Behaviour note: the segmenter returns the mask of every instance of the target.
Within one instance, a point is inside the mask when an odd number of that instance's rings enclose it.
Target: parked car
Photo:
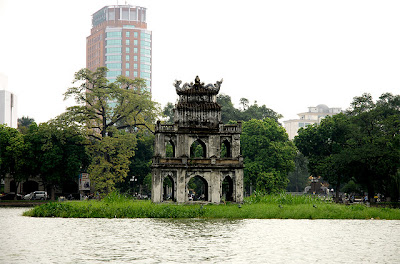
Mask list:
[[[17,196],[17,200],[21,200],[22,199],[22,195],[20,194],[15,194],[15,192],[11,192],[6,194],[0,195],[0,200],[14,200],[15,198],[15,196]]]
[[[23,197],[24,200],[44,200],[48,199],[48,196],[46,191],[35,191],[28,194]]]
[[[33,191],[32,193],[26,194],[27,195],[23,196],[23,200],[30,200],[32,195],[33,195]]]

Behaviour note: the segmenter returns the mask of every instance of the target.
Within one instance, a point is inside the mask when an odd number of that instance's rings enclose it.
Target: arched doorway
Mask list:
[[[231,147],[229,141],[225,139],[221,144],[221,158],[230,158],[231,156]]]
[[[168,159],[168,157],[173,158],[175,157],[175,146],[172,140],[170,140],[166,145],[166,150],[165,148],[166,152],[165,155]]]
[[[226,176],[223,181],[222,184],[222,198],[226,201],[233,201],[233,181],[231,177],[230,176]]]
[[[206,158],[206,146],[204,142],[199,139],[195,140],[197,141],[194,141],[190,148],[190,158]]]
[[[207,182],[204,178],[199,176],[195,176],[190,179],[187,185],[189,192],[189,198],[188,196],[189,201],[208,201],[208,184]]]
[[[22,188],[23,186],[23,193],[27,194],[35,191],[39,190],[39,184],[35,181],[26,181],[25,183],[24,181]]]
[[[15,181],[13,180],[11,181],[10,182],[10,192],[14,192],[16,195],[17,191],[17,186]]]
[[[167,200],[174,201],[175,201],[174,179],[170,176],[166,176],[163,181],[163,201],[169,201]]]

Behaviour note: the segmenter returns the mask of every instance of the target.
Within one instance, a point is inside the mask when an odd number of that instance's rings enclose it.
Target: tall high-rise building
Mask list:
[[[0,90],[0,124],[4,124],[8,126],[13,128],[17,128],[18,124],[17,111],[17,99],[16,95],[8,91],[4,90]]]
[[[87,37],[86,50],[86,68],[93,71],[99,67],[103,66],[108,68],[107,79],[112,82],[115,81],[117,76],[122,75],[126,76],[132,79],[139,77],[146,80],[147,88],[151,93],[152,81],[152,32],[147,30],[146,15],[146,8],[128,5],[113,5],[104,7],[92,15],[92,27],[90,36]]]

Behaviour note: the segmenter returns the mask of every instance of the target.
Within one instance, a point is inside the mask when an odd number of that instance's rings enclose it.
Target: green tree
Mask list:
[[[217,97],[217,102],[221,107],[221,121],[225,124],[232,120],[232,121],[236,121],[240,120],[239,115],[239,110],[235,108],[232,102],[231,101],[231,97],[228,95],[223,94],[219,94]]]
[[[137,140],[137,144],[135,150],[135,155],[130,158],[129,170],[128,175],[123,183],[118,184],[117,187],[120,191],[125,192],[131,192],[133,187],[134,192],[141,192],[149,193],[151,189],[145,179],[148,174],[151,178],[151,164],[153,155],[154,135],[146,131],[142,131],[144,132],[139,132],[136,136]],[[137,181],[131,182],[130,180],[134,176]]]
[[[321,176],[331,184],[335,185],[338,193],[341,184],[353,179],[355,184],[359,184],[367,189],[370,200],[378,192],[396,199],[399,195],[398,173],[400,166],[400,96],[395,96],[391,94],[383,94],[375,104],[370,94],[364,94],[359,97],[355,97],[346,114],[339,114],[332,117],[326,117],[319,126],[313,125],[299,131],[299,135],[295,139],[296,146],[309,160],[309,169],[312,174]]]
[[[162,114],[166,117],[167,117],[166,123],[171,124],[175,123],[174,122],[174,104],[170,102],[169,101],[163,109]]]
[[[265,105],[259,106],[256,101],[254,104],[249,104],[249,100],[245,98],[240,98],[240,104],[242,107],[242,109],[235,108],[233,104],[229,95],[221,94],[217,96],[217,103],[221,105],[221,121],[226,124],[230,121],[248,121],[252,119],[256,119],[261,120],[265,118],[271,118],[276,121],[283,117],[271,109],[266,107]]]
[[[320,125],[315,124],[307,127],[308,128],[301,128],[298,132],[298,136],[295,137],[294,141],[297,147],[304,156],[306,156],[309,162],[308,166],[310,173],[314,176],[321,176],[331,184],[335,185],[336,195],[336,199],[338,199],[341,184],[349,179],[348,169],[347,146],[347,141],[352,128],[349,118],[344,114],[338,114],[332,117],[328,116],[322,120]]]
[[[26,179],[29,175],[27,171],[26,160],[27,146],[25,143],[23,135],[16,129],[2,125],[0,125],[0,179],[4,179],[8,175],[13,179],[16,185],[17,189],[20,183]]]
[[[84,125],[88,128],[89,136],[99,140],[118,130],[134,129],[140,127],[145,127],[152,131],[154,121],[159,112],[157,103],[151,101],[151,95],[146,89],[146,85],[144,80],[139,78],[133,80],[120,75],[115,83],[109,83],[106,77],[107,68],[103,67],[99,67],[93,72],[87,69],[82,69],[75,74],[75,78],[73,83],[80,83],[80,85],[75,87],[69,88],[64,95],[66,99],[73,96],[78,105],[67,108],[67,112],[74,121]]]
[[[106,137],[99,141],[93,141],[90,147],[92,155],[92,162],[89,167],[90,176],[91,180],[95,183],[97,191],[102,194],[106,194],[115,190],[115,185],[124,181],[128,174],[130,162],[130,159],[134,154],[136,143],[136,138],[134,135],[127,133],[119,133],[112,136],[114,137]]]
[[[350,163],[349,168],[352,174],[358,182],[367,188],[370,200],[371,200],[376,192],[397,198],[399,197],[399,188],[392,189],[395,185],[398,171],[400,167],[400,138],[399,134],[400,128],[400,96],[387,93],[380,95],[380,97],[375,104],[370,94],[364,94],[359,97],[355,97],[347,113],[351,118],[354,125],[353,134],[349,143]]]
[[[87,69],[82,69],[76,73],[74,83],[78,82],[80,86],[69,88],[65,94],[65,98],[74,97],[78,105],[74,106],[68,108],[66,115],[69,119],[86,127],[88,135],[92,138],[90,150],[92,154],[92,163],[89,169],[90,176],[95,184],[97,190],[103,193],[107,193],[115,189],[115,184],[123,181],[128,174],[130,159],[135,155],[136,139],[135,135],[125,132],[137,132],[141,126],[151,131],[155,123],[155,119],[159,113],[158,105],[151,100],[151,95],[146,89],[145,80],[138,78],[132,80],[120,75],[115,83],[109,83],[106,77],[107,68],[101,67],[93,72]]]
[[[241,137],[241,149],[244,160],[245,167],[244,172],[245,183],[247,187],[251,186],[255,186],[256,190],[268,193],[279,192],[284,191],[288,182],[287,174],[294,169],[294,159],[296,155],[296,149],[293,143],[289,140],[284,128],[279,125],[276,121],[270,118],[266,118],[262,120],[257,120],[253,119],[243,123],[243,129]]]
[[[43,185],[51,189],[51,198],[55,200],[55,187],[61,188],[70,181],[75,181],[80,172],[86,170],[90,160],[86,149],[87,141],[80,129],[76,126],[72,126],[61,124],[56,120],[52,120],[46,123],[42,123],[38,126],[35,124],[31,125],[29,131],[25,136],[25,140],[29,146],[29,150],[26,156],[27,162],[29,166],[29,171],[31,175],[38,175],[41,179]]]
[[[34,119],[27,116],[22,116],[22,118],[19,118],[18,121],[18,129],[21,133],[26,134],[29,128],[29,127],[33,122],[34,124]]]
[[[307,186],[309,174],[307,166],[308,166],[308,161],[301,152],[298,152],[294,160],[295,164],[294,170],[290,172],[289,172],[288,176],[289,182],[287,188],[288,191],[295,192],[299,192],[303,191],[306,186]]]

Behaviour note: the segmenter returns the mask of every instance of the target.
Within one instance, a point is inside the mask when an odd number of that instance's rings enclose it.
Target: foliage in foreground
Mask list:
[[[316,197],[307,196],[277,195],[271,195],[263,196],[257,195],[247,198],[244,204],[240,205],[236,204],[222,204],[218,205],[212,204],[205,205],[195,204],[154,204],[149,201],[135,201],[118,194],[114,194],[100,201],[80,201],[56,203],[48,203],[35,208],[24,213],[25,216],[42,217],[89,218],[204,218],[208,219],[217,218],[240,219],[372,219],[395,219],[400,220],[400,209],[380,208],[368,207],[362,204],[353,205],[347,206],[328,202]]]

